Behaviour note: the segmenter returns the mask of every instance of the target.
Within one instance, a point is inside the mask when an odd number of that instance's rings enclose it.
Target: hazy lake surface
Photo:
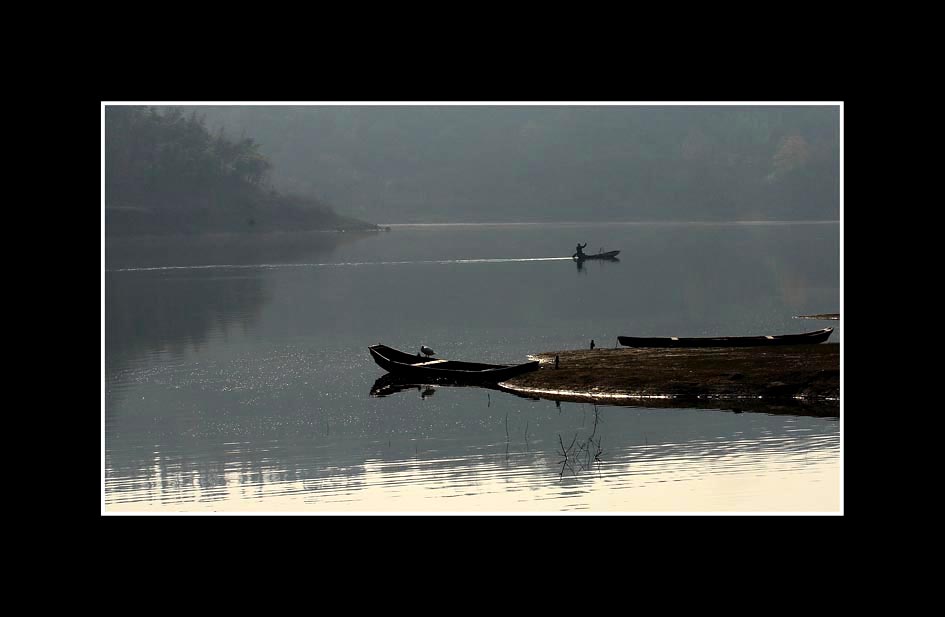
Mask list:
[[[371,386],[385,373],[371,361],[366,347],[377,342],[414,352],[424,343],[445,358],[521,363],[530,352],[615,345],[617,335],[689,336],[785,333],[835,326],[830,343],[841,342],[840,322],[797,321],[792,315],[840,312],[840,225],[834,221],[799,223],[667,224],[406,225],[376,234],[307,233],[189,239],[108,240],[105,249],[102,488],[103,512],[494,513],[694,513],[842,512],[841,418],[703,409],[624,407],[532,400],[480,388],[413,389],[384,397],[370,397]],[[619,263],[589,262],[580,269],[570,258],[577,242],[588,242],[586,252],[621,250]]]

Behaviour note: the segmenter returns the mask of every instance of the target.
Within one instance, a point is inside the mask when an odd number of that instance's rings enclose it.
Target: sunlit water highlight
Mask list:
[[[559,451],[542,449],[542,443],[494,443],[444,455],[436,443],[424,442],[415,455],[403,458],[385,456],[382,449],[359,463],[329,460],[328,453],[301,458],[282,451],[273,443],[268,457],[259,458],[259,466],[249,470],[241,461],[248,453],[236,446],[225,454],[230,458],[209,480],[199,462],[156,453],[150,470],[140,477],[109,479],[110,511],[207,512],[454,512],[778,512],[836,512],[839,508],[839,476],[836,460],[838,444],[834,435],[794,435],[761,440],[739,439],[629,445],[606,451],[602,461],[567,460]]]

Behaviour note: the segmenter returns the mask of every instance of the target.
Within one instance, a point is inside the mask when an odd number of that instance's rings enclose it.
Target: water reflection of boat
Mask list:
[[[452,379],[444,377],[423,379],[417,379],[389,373],[375,380],[369,394],[374,397],[384,397],[403,392],[418,391],[423,399],[434,394],[436,387],[482,387],[492,390],[501,390],[494,384],[486,383],[482,384]]]
[[[479,363],[445,360],[432,360],[400,351],[387,346],[378,344],[369,347],[369,352],[376,363],[390,373],[425,380],[438,378],[471,384],[496,383],[539,368],[539,361],[532,361],[516,365]]]
[[[621,345],[629,347],[674,348],[713,347],[745,347],[787,345],[815,344],[827,341],[834,328],[825,328],[820,330],[798,334],[755,336],[709,337],[640,337],[618,336],[618,340]]]

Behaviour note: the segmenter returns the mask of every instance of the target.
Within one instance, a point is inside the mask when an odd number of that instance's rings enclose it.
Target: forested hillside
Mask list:
[[[105,230],[108,235],[160,234],[315,229],[361,228],[373,226],[338,214],[325,203],[311,196],[290,195],[277,190],[269,179],[273,165],[252,137],[231,138],[221,127],[211,134],[197,110],[186,114],[179,108],[158,109],[154,107],[110,105],[105,110]]]

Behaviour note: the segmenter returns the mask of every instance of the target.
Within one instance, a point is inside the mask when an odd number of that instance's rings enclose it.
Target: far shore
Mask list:
[[[826,224],[838,224],[842,222],[838,219],[826,219],[824,220],[732,220],[728,221],[700,220],[682,221],[666,220],[620,221],[515,221],[467,222],[458,221],[448,222],[417,222],[379,223],[380,226],[395,228],[424,227],[430,228],[437,227],[493,227],[534,226],[584,226],[589,227],[618,225],[635,226],[688,226],[695,225],[714,226],[737,225],[792,225],[805,224],[809,225]]]

